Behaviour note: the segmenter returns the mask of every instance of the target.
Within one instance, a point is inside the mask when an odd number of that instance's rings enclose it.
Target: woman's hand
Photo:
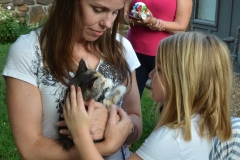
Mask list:
[[[140,20],[133,18],[128,15],[125,16],[125,21],[131,26],[136,26],[134,25],[139,26],[148,26]]]
[[[155,24],[148,24],[148,26],[151,30],[156,31],[164,31],[165,30],[164,26],[162,22],[162,20],[156,18],[156,20]]]
[[[90,102],[85,105],[91,108],[94,108],[93,116],[93,120],[91,124],[90,131],[91,136],[93,140],[99,140],[103,139],[105,129],[108,118],[108,111],[104,105],[102,103],[96,102],[93,100],[90,101]]]
[[[109,147],[107,148],[111,149],[111,152],[114,152],[118,150],[124,143],[130,133],[131,133],[133,126],[129,117],[126,112],[122,109],[118,108],[114,106],[111,106],[109,119],[108,120],[106,128],[104,135],[105,138],[104,143]],[[118,118],[119,120],[118,116],[119,114],[120,119],[119,121]]]
[[[65,105],[63,108],[63,112],[64,118],[68,128],[70,131],[73,138],[79,137],[83,132],[89,131],[94,115],[93,117],[94,107],[91,105],[90,104],[87,111],[86,111],[84,103],[82,96],[81,90],[78,86],[77,91],[76,90],[74,86],[71,86],[70,88],[70,92],[67,96]]]
[[[138,22],[143,24],[147,26],[154,24],[155,24],[155,19],[152,14],[150,10],[148,10],[149,14],[150,15],[145,16],[147,17],[143,19],[144,18],[141,18]],[[142,17],[141,15],[143,13],[139,13],[139,15],[137,16]]]
[[[162,20],[158,19],[159,18],[154,17],[150,11],[149,9],[150,15],[147,16],[146,19],[141,19],[142,23],[143,23],[148,26],[151,30],[156,31],[164,31],[165,29],[163,25]]]
[[[125,16],[125,19],[131,26],[138,25],[149,27],[151,30],[158,31],[160,30],[161,31],[165,29],[161,29],[161,30],[159,29],[163,27],[161,23],[160,22],[159,24],[160,20],[153,16],[150,10],[148,10],[150,14],[146,16],[146,18],[145,19],[141,18],[138,19],[132,18],[128,15]],[[138,16],[141,17],[141,13],[140,12]]]

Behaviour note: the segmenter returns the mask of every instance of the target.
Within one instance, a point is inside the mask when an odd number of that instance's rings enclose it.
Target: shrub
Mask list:
[[[18,36],[20,26],[20,22],[18,16],[16,14],[12,13],[8,10],[3,9],[0,5],[0,43],[4,44],[7,43],[11,43],[15,41]]]
[[[12,43],[21,35],[29,33],[30,31],[40,27],[44,24],[47,18],[40,19],[39,23],[35,23],[31,25],[28,24],[26,17],[23,18],[25,19],[21,19],[17,13],[13,13],[8,10],[3,9],[0,4],[0,44],[3,44]]]

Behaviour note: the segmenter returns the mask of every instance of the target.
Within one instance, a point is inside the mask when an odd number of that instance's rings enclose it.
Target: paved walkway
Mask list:
[[[233,83],[232,96],[232,100],[231,105],[230,112],[232,116],[236,116],[240,117],[240,75],[234,75]]]

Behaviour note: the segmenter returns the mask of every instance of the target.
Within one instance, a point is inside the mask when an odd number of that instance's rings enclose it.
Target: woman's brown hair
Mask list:
[[[81,29],[81,21],[80,21],[82,13],[81,12],[81,8],[79,8],[81,0],[55,0],[49,15],[48,19],[44,25],[40,34],[40,40],[39,38],[43,59],[44,66],[48,68],[55,79],[66,85],[66,79],[70,79],[69,71],[74,72],[77,67],[73,62],[73,49],[74,43],[77,38],[77,30]],[[85,49],[88,51],[99,51],[97,52],[91,52],[96,56],[100,58],[116,68],[117,72],[118,72],[122,82],[127,79],[127,85],[131,79],[131,72],[127,63],[124,57],[125,50],[121,42],[116,40],[116,36],[117,32],[123,30],[123,9],[121,9],[118,14],[111,29],[107,29],[104,34],[95,41],[91,42],[86,42]],[[130,76],[130,80],[126,77]]]

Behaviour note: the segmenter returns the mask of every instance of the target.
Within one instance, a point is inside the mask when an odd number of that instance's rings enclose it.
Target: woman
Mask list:
[[[134,0],[128,1],[125,5],[125,10],[126,20],[130,23],[130,28],[127,34],[127,39],[131,42],[141,64],[141,65],[136,71],[137,82],[139,90],[140,96],[141,98],[146,83],[148,79],[148,75],[155,65],[155,58],[159,42],[172,34],[185,31],[187,29],[192,11],[192,0],[157,0],[159,1],[153,0]],[[134,4],[138,2],[143,2],[151,13],[146,19],[135,20],[130,18],[129,14],[133,8]]]
[[[140,103],[135,76],[135,69],[140,65],[129,42],[116,33],[123,11],[125,0],[73,0],[69,1],[63,0],[56,0],[53,5],[48,20],[43,27],[26,35],[22,36],[11,46],[6,64],[2,74],[5,78],[6,82],[7,104],[10,122],[14,139],[19,153],[22,159],[72,159],[80,159],[75,146],[68,151],[63,151],[62,146],[57,143],[58,133],[57,123],[59,115],[56,107],[63,98],[64,92],[67,87],[69,81],[76,71],[78,63],[82,58],[87,62],[89,67],[97,70],[108,78],[111,78],[115,86],[119,84],[125,84],[129,89],[118,106],[126,111],[132,123],[128,131],[129,135],[125,143],[130,143],[138,140],[141,135],[142,127]],[[106,108],[96,103],[97,110],[94,114],[95,119],[92,124],[91,129],[91,133],[93,140],[102,139],[108,115]],[[117,152],[109,152],[106,148],[99,143],[95,143],[101,154],[106,159],[126,159],[130,154],[127,145],[123,145]],[[66,122],[58,122],[58,126],[64,126]],[[61,130],[61,134],[68,134],[68,130]],[[135,132],[130,132],[134,126]]]

